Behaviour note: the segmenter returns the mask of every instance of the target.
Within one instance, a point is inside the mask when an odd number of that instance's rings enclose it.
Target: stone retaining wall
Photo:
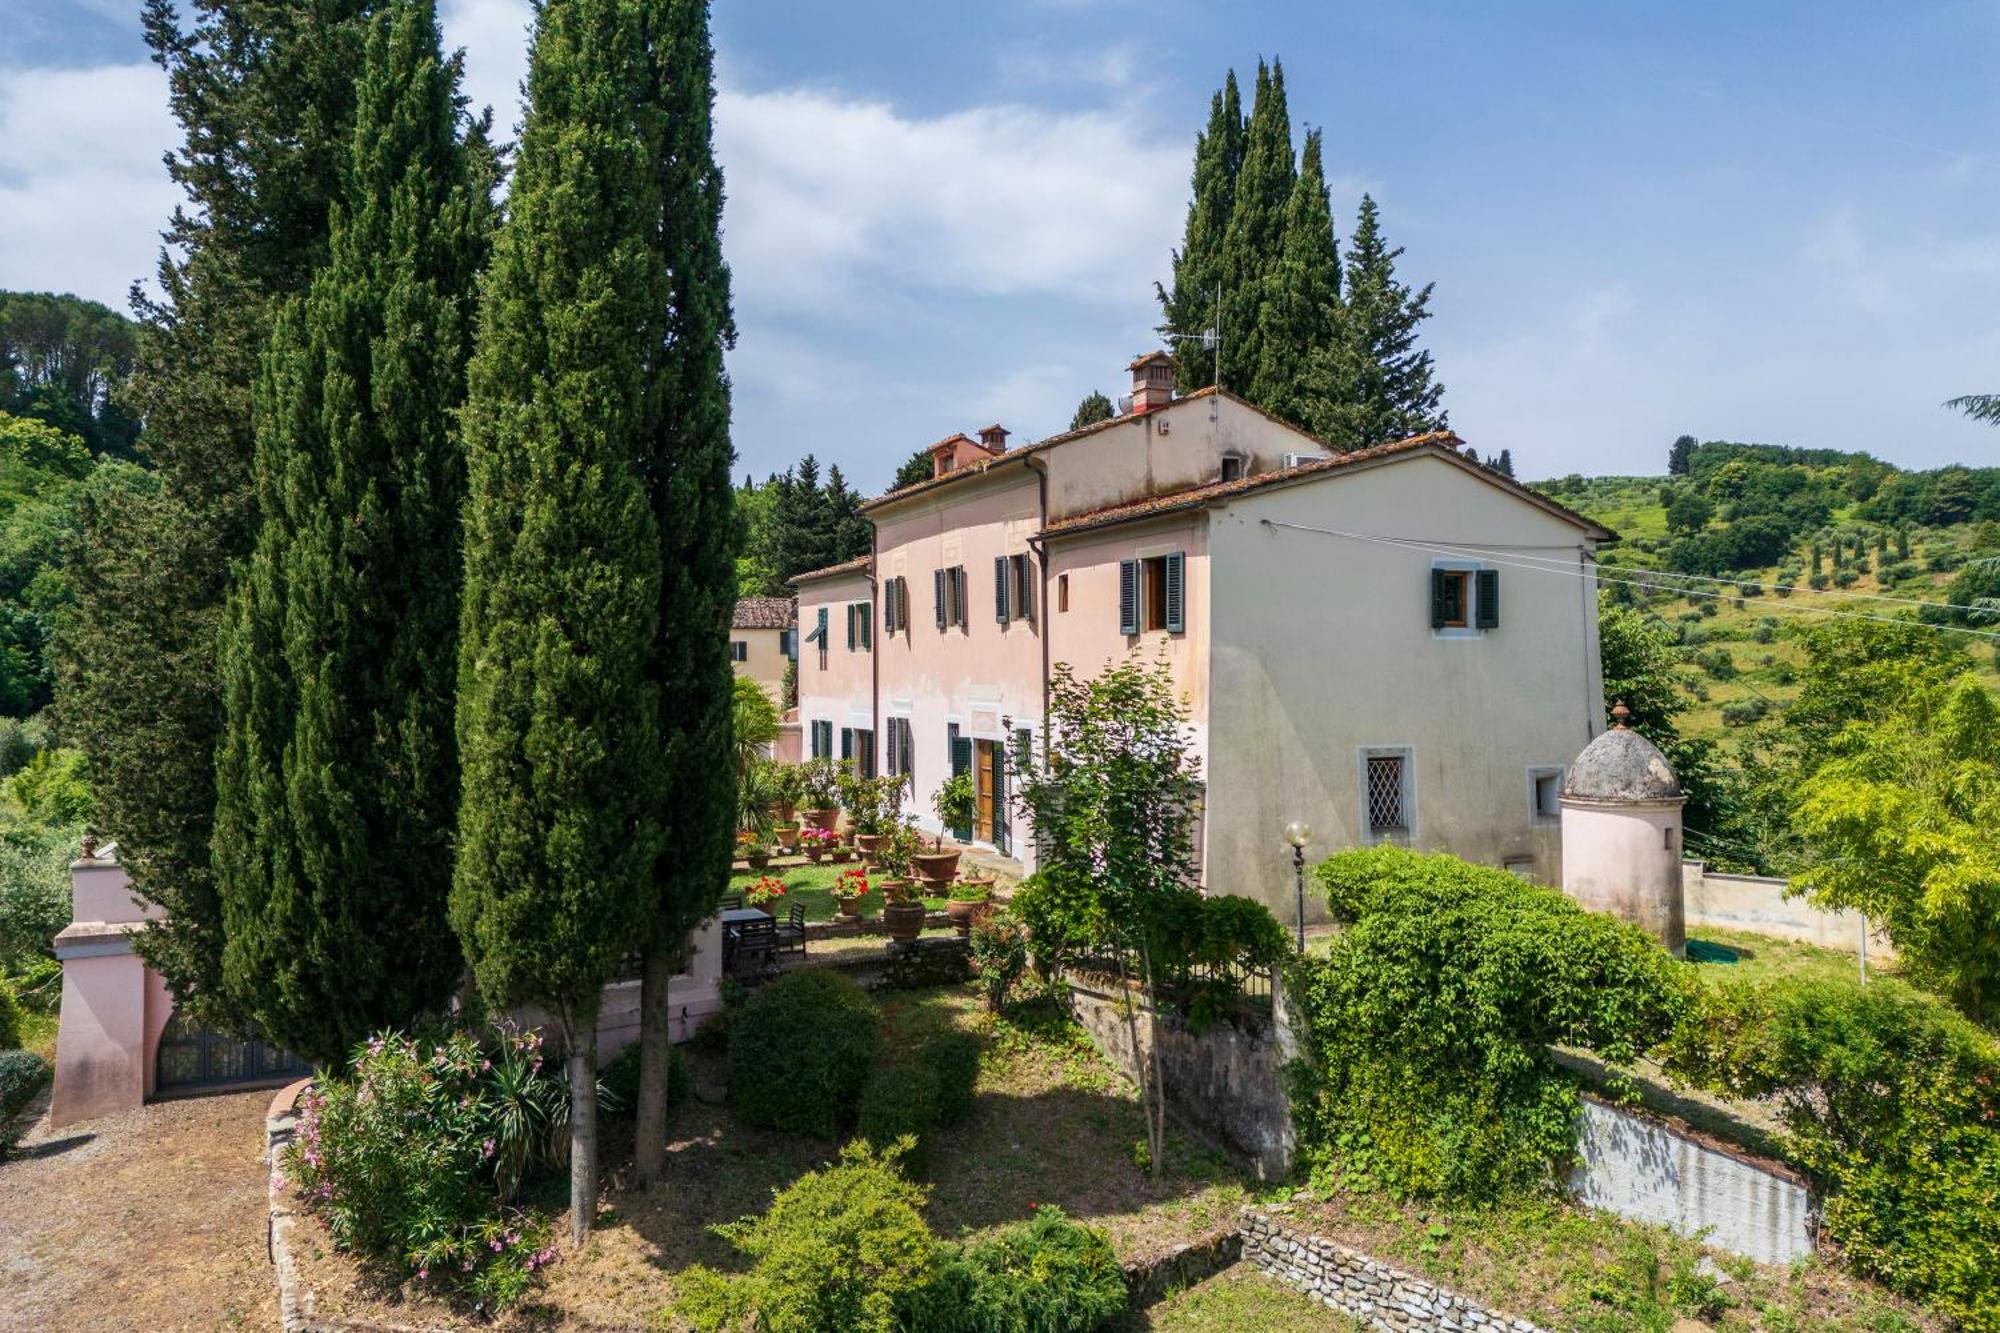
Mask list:
[[[1332,1240],[1299,1230],[1278,1217],[1255,1208],[1242,1212],[1242,1259],[1329,1307],[1351,1315],[1382,1333],[1547,1333],[1529,1321],[1487,1309],[1447,1289],[1377,1261]]]

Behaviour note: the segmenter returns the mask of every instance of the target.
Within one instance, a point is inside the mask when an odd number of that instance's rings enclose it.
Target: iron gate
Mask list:
[[[163,1031],[157,1055],[157,1088],[162,1091],[298,1077],[311,1072],[307,1061],[256,1039],[243,1040],[214,1031],[177,1012]]]

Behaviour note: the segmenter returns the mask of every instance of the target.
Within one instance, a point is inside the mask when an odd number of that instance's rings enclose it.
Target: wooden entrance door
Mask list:
[[[990,843],[994,841],[994,820],[995,800],[994,777],[994,742],[978,739],[974,744],[973,770],[975,777],[976,804],[975,838]]]

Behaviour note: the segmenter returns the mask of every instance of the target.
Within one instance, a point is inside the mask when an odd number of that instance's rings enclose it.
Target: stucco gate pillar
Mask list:
[[[1612,711],[1614,726],[1593,740],[1573,761],[1560,799],[1564,892],[1583,908],[1613,914],[1652,933],[1676,957],[1684,956],[1685,930],[1682,871],[1682,808],[1686,799],[1674,771],[1656,746],[1628,726],[1629,711],[1621,700]]]

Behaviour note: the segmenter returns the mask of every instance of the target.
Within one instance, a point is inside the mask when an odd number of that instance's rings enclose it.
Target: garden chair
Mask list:
[[[777,943],[777,922],[767,917],[758,921],[745,921],[730,928],[728,939],[730,946],[729,971],[738,978],[764,974],[773,969]]]
[[[776,948],[781,953],[796,953],[803,957],[807,951],[805,927],[806,927],[805,909],[799,904],[790,906],[787,923],[775,926]]]
[[[724,894],[719,901],[719,910],[741,910],[746,906],[745,894],[741,891]]]

